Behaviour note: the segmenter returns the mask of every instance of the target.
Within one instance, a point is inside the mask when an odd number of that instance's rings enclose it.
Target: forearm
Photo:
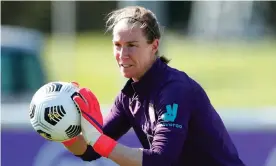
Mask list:
[[[87,144],[82,135],[78,135],[80,136],[77,136],[77,140],[71,145],[69,146],[65,146],[69,151],[75,155],[81,155],[85,152],[87,148]]]
[[[142,166],[143,155],[143,151],[141,149],[137,148],[131,148],[123,145],[119,143],[117,143],[113,150],[108,157],[109,158],[121,166],[130,166],[128,165],[135,166]]]

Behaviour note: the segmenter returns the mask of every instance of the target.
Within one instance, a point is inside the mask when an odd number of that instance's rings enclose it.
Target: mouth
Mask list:
[[[127,68],[129,68],[133,66],[134,65],[121,64],[120,63],[120,67]]]

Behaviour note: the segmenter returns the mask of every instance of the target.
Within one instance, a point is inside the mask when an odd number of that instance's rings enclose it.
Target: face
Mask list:
[[[143,33],[143,29],[139,27],[139,24],[131,25],[128,24],[123,20],[116,24],[113,30],[113,49],[114,55],[119,66],[121,72],[123,76],[127,78],[131,78],[135,81],[138,81],[143,75],[151,66],[156,58],[155,54],[158,48],[158,42],[157,38],[152,44],[148,44],[146,38]]]

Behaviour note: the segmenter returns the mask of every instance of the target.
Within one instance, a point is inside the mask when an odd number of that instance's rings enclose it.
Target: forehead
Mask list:
[[[136,41],[145,40],[145,38],[143,34],[143,29],[139,26],[142,26],[138,23],[132,24],[130,24],[125,21],[119,21],[115,26],[113,30],[113,40],[116,41],[126,41],[124,42],[131,41]]]

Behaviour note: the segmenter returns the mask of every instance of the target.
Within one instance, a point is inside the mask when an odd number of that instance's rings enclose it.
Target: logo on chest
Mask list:
[[[156,120],[156,118],[155,114],[156,116],[154,106],[152,103],[149,103],[148,113],[149,115],[149,119],[151,124],[154,124]]]
[[[155,126],[156,120],[156,115],[155,110],[153,104],[149,103],[148,110],[145,110],[144,115],[144,119],[141,123],[143,124],[141,124],[143,131],[147,134],[152,134],[152,132]]]
[[[138,111],[141,106],[140,100],[139,102],[137,99],[129,99],[129,109],[134,116]]]

